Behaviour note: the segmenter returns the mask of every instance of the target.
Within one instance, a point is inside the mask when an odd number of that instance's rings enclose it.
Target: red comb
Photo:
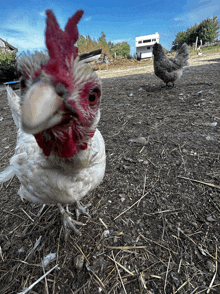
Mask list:
[[[50,58],[49,62],[43,68],[55,75],[55,72],[57,76],[59,71],[59,77],[61,78],[63,74],[62,71],[67,68],[66,61],[70,62],[70,61],[73,56],[74,60],[78,55],[78,47],[74,46],[77,40],[79,35],[77,25],[81,18],[84,12],[83,10],[79,10],[69,19],[67,23],[64,31],[61,30],[54,14],[51,10],[46,10],[47,18],[46,24],[47,24],[45,35],[46,35],[46,44]]]
[[[46,44],[51,58],[58,57],[57,54],[60,56],[60,54],[63,55],[68,55],[72,53],[74,54],[74,59],[78,54],[78,53],[75,46],[74,45],[76,42],[78,38],[78,30],[77,25],[81,18],[84,12],[83,10],[78,10],[68,21],[64,31],[61,30],[58,24],[55,16],[51,10],[46,10],[47,17],[46,40]]]

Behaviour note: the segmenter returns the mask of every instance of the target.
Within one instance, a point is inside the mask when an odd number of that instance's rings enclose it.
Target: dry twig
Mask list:
[[[165,279],[164,288],[164,293],[166,293],[166,289],[167,279],[169,268],[171,256],[169,256],[169,258],[167,268]]]
[[[216,252],[215,256],[216,260],[215,272],[213,277],[209,286],[209,289],[207,290],[207,294],[209,294],[213,284],[216,277],[218,268],[218,265],[217,256],[218,258],[217,253],[217,244],[216,247]]]
[[[120,214],[116,217],[113,219],[115,220],[121,216],[128,211],[137,204],[140,203],[140,202],[144,197],[150,193],[151,189],[153,189],[153,188],[156,184],[158,180],[154,183],[154,184],[152,188],[146,193],[138,200],[127,209]]]
[[[107,257],[116,263],[118,264],[116,265],[118,265],[129,274],[133,276],[135,275],[133,274],[135,273],[131,272],[118,262],[110,257],[111,256],[107,256]]]
[[[17,293],[20,294],[24,294],[28,292],[38,283],[43,279],[52,271],[59,266],[57,265],[59,264],[56,265],[52,268],[46,273],[42,276],[30,286],[26,289],[24,291]]]
[[[125,293],[126,294],[127,294],[127,292],[125,288],[124,284],[119,271],[118,268],[114,255],[112,250],[113,261],[114,259],[115,264],[118,274],[119,277],[123,288]]]
[[[191,181],[199,183],[205,185],[215,188],[220,189],[220,186],[214,185],[214,184],[201,181],[185,177],[179,176],[177,177],[180,178]]]

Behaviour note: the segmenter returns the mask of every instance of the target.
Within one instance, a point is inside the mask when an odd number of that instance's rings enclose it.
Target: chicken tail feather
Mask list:
[[[175,57],[175,62],[177,62],[183,66],[188,66],[189,64],[187,60],[189,59],[189,49],[187,44],[185,42],[181,47],[178,53]]]
[[[8,103],[11,110],[13,119],[17,127],[21,126],[20,125],[20,113],[21,115],[20,108],[20,97],[8,86],[6,87],[7,93]]]
[[[8,166],[5,170],[0,173],[0,183],[1,183],[5,182],[9,180],[15,175],[15,171],[13,167],[14,166],[9,165],[11,166]]]

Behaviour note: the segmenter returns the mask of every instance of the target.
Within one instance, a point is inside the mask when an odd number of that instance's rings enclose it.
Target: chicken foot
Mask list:
[[[174,86],[174,82],[170,81],[166,83],[166,87],[171,88],[175,87]],[[171,83],[172,83],[172,85],[168,84]]]
[[[77,206],[76,211],[77,220],[75,220],[71,217],[72,213],[69,210],[68,206],[67,204],[66,211],[59,202],[57,205],[63,217],[63,223],[65,231],[65,239],[67,240],[69,233],[69,229],[73,230],[77,235],[81,236],[81,232],[76,228],[76,225],[82,226],[86,225],[85,224],[79,221],[78,221],[80,214],[83,214],[89,217],[90,218],[91,216],[84,210],[92,204],[88,204],[84,206],[78,201],[76,203]]]
[[[86,208],[90,207],[91,205],[91,203],[84,205],[79,202],[81,201],[77,201],[76,204],[77,205],[76,212],[77,222],[78,220],[80,215],[82,214],[88,216],[88,218],[92,218],[91,217],[87,211],[86,213]]]

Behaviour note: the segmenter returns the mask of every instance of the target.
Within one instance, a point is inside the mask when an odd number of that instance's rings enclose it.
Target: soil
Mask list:
[[[0,294],[21,292],[32,284],[33,288],[27,293],[80,293],[130,294],[141,293],[151,294],[220,293],[220,199],[219,195],[220,167],[219,163],[220,151],[220,52],[210,55],[196,56],[190,57],[190,67],[185,68],[182,78],[176,83],[174,88],[164,87],[164,83],[154,75],[152,61],[137,63],[117,69],[101,70],[97,71],[103,82],[103,98],[101,108],[101,120],[98,126],[106,142],[107,164],[105,176],[101,185],[83,200],[84,204],[92,203],[88,210],[92,218],[88,221],[83,215],[79,219],[87,224],[80,228],[82,237],[71,233],[66,243],[60,215],[56,206],[50,206],[38,217],[40,206],[33,207],[30,203],[22,201],[18,195],[19,182],[16,177],[1,186],[0,211]],[[0,88],[0,114],[1,170],[7,167],[14,150],[16,142],[16,130],[7,101],[5,89]],[[48,266],[42,267],[42,259],[50,253],[57,255]],[[35,285],[33,283],[50,270],[53,270]]]

